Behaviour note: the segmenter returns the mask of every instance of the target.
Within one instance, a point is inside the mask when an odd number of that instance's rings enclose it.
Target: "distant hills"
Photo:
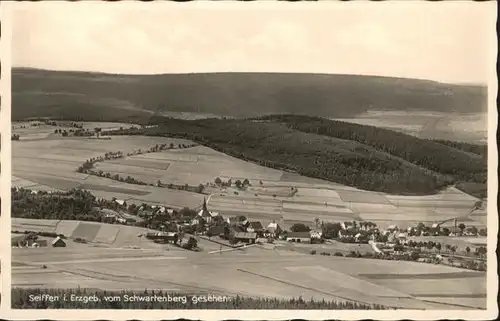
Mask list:
[[[271,114],[303,114],[328,118],[339,118],[354,117],[369,110],[446,112],[473,113],[487,111],[487,87],[468,85],[451,85],[431,81],[369,76],[284,73],[211,73],[144,75],[116,75],[99,73],[51,71],[26,68],[12,68],[12,116],[14,121],[32,117],[50,117],[92,120],[124,121],[128,118],[147,117],[154,115],[170,115],[174,113],[187,113],[225,116],[230,117],[253,117]]]

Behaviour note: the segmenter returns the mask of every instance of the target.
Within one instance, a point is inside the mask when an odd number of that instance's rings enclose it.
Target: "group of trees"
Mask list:
[[[442,253],[442,251],[455,255],[459,249],[458,245],[443,244],[439,242],[427,241],[418,241],[410,240],[406,243],[406,247],[412,249],[417,250],[420,252],[437,251],[438,253]],[[471,247],[467,246],[461,250],[466,253],[461,253],[462,256],[463,254],[470,255],[474,255],[484,259],[487,252],[485,246],[481,246],[477,247],[472,251]],[[397,242],[394,248],[396,250],[402,251],[405,247],[398,242]]]
[[[436,227],[427,226],[421,222],[414,228],[409,231],[409,236],[431,235],[436,235],[449,236],[451,232],[450,227],[444,227],[442,228],[438,226]],[[461,223],[457,226],[460,231],[460,234],[463,235],[466,231],[472,235],[487,236],[487,229],[485,228],[478,229],[474,226],[467,227],[464,223]]]
[[[18,134],[12,134],[11,139],[11,140],[16,141],[20,140],[20,135]]]
[[[54,130],[54,134],[59,134],[64,137],[72,136],[81,137],[91,137],[95,135],[95,133],[91,131],[87,128],[88,129],[70,129],[68,130],[64,129],[64,130],[59,128]]]
[[[12,288],[11,300],[13,309],[295,309],[320,310],[318,309],[337,310],[383,310],[392,308],[374,304],[373,305],[348,301],[305,300],[301,297],[289,299],[267,298],[255,298],[239,296],[235,296],[225,302],[203,302],[193,303],[192,294],[165,292],[161,290],[127,291],[106,291],[81,288],[75,289],[52,289],[30,288]],[[122,299],[106,301],[103,297],[116,296],[124,299],[125,295],[150,296],[178,297],[186,296],[186,303],[180,302],[150,302],[142,301],[126,302]],[[100,300],[87,302],[67,300],[62,300],[63,297],[71,298],[71,295],[90,297],[95,296]],[[39,301],[33,300],[29,297],[38,295],[50,295],[62,299],[51,301],[45,300]]]
[[[381,253],[376,253],[368,252],[362,253],[358,251],[350,251],[346,254],[339,252],[335,252],[333,256],[339,257],[358,258],[376,259],[383,260],[387,260],[410,261],[417,261],[421,256],[415,251],[404,253],[391,254],[383,252]],[[328,252],[321,252],[320,255],[327,256],[331,256],[332,254]],[[314,250],[310,252],[311,255],[315,255],[316,251]]]
[[[102,222],[104,219],[96,207],[98,204],[95,197],[88,191],[74,189],[68,192],[49,193],[40,191],[35,193],[28,189],[23,189],[11,188],[11,195],[12,200],[11,207],[12,217],[16,217],[38,219],[58,219],[90,221]]]
[[[224,187],[230,187],[233,185],[233,181],[230,179],[229,179],[226,181],[222,181],[220,177],[216,177],[218,178],[215,178],[214,182],[217,186]],[[251,186],[250,181],[246,178],[242,181],[238,179],[235,182],[234,180],[234,185],[239,189],[246,188],[244,187]]]

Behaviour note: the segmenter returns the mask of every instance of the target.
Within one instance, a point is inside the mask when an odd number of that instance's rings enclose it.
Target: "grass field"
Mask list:
[[[59,122],[57,126],[51,126],[43,124],[38,126],[31,126],[32,123],[40,123],[36,121],[31,122],[27,121],[23,121],[21,122],[13,122],[12,127],[12,133],[21,135],[20,140],[39,140],[43,139],[56,138],[61,136],[54,134],[54,129],[71,130],[71,122]],[[113,130],[123,128],[125,129],[134,126],[133,124],[123,123],[99,122],[83,122],[78,124],[83,125],[83,129],[88,129],[93,132],[96,127],[102,128],[102,130]]]
[[[460,296],[460,302],[469,309],[486,307],[485,273],[472,274],[455,268],[417,263],[316,256],[291,251],[286,247],[275,247],[261,246],[221,253],[208,254],[211,242],[200,240],[200,245],[208,249],[199,253],[184,251],[177,248],[149,249],[130,249],[93,247],[89,245],[63,248],[13,249],[12,287],[67,288],[76,287],[112,290],[126,289],[141,290],[145,288],[194,293],[206,293],[255,297],[272,297],[285,298],[298,297],[331,300],[340,300],[380,304],[395,307],[413,309],[461,309],[447,299],[453,295]],[[374,271],[384,271],[384,277],[373,275]],[[396,281],[389,276],[400,276]],[[427,273],[430,277],[419,279]],[[43,263],[48,269],[39,268]],[[421,295],[426,301],[420,300]]]

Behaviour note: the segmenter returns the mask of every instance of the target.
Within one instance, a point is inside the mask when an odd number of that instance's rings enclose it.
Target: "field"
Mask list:
[[[105,247],[125,248],[138,247],[145,249],[156,249],[163,248],[159,245],[149,241],[142,235],[152,230],[137,227],[91,222],[87,222],[64,220],[40,220],[17,218],[12,218],[12,231],[23,232],[23,231],[48,232],[62,234],[67,237],[69,244],[80,246],[81,245],[70,241],[74,238],[82,238],[89,242],[94,246]],[[13,236],[18,236],[21,234],[13,234]]]
[[[37,140],[58,137],[61,135],[56,135],[53,130],[58,129],[67,130],[71,129],[71,122],[59,122],[57,126],[49,126],[41,123],[37,121],[31,122],[12,122],[12,132],[20,135],[22,140]],[[81,124],[83,128],[93,132],[97,126],[103,130],[113,130],[123,128],[125,129],[134,126],[133,124],[123,123],[99,122],[82,122]],[[37,126],[31,126],[32,122],[34,124],[41,124],[43,125]]]
[[[399,308],[418,309],[467,309],[486,308],[486,282],[485,273],[471,272],[450,267],[418,263],[316,256],[292,251],[287,247],[268,245],[251,247],[241,250],[209,254],[211,250],[218,248],[213,243],[200,239],[200,245],[205,251],[197,253],[163,245],[156,248],[148,247],[144,244],[135,249],[127,249],[113,245],[109,247],[97,247],[92,244],[81,244],[64,248],[12,249],[12,287],[63,288],[73,288],[77,287],[110,290],[129,290],[158,289],[177,292],[286,298],[297,297],[331,300],[340,300],[380,304]],[[81,226],[88,223],[70,222],[78,226],[72,231],[77,233]],[[460,297],[459,304],[450,301],[449,297]],[[108,233],[107,227],[101,227],[98,233]],[[86,234],[95,235],[93,231],[86,229]],[[139,238],[131,233],[128,238]],[[47,269],[41,269],[41,265],[46,265]]]
[[[462,141],[474,143],[487,143],[487,113],[466,114],[462,114],[422,111],[407,111],[403,112],[393,111],[381,111],[371,110],[352,118],[343,118],[338,120],[373,126],[381,127],[401,132],[422,138],[431,139],[440,139]]]
[[[298,222],[312,225],[316,218],[325,222],[355,220],[371,221],[383,228],[395,223],[402,228],[421,222],[429,224],[459,216],[466,226],[484,227],[486,223],[486,212],[477,212],[469,217],[465,217],[477,199],[452,187],[438,194],[425,196],[401,196],[359,190],[355,188],[260,166],[232,157],[203,146],[196,146],[191,148],[167,150],[161,152],[137,155],[115,160],[96,163],[96,169],[153,183],[159,180],[164,184],[193,185],[212,183],[218,177],[225,181],[229,179],[233,181],[248,179],[252,185],[244,189],[230,188],[207,188],[209,208],[227,216],[243,214],[266,225],[274,219],[286,227]],[[146,149],[156,144],[186,144],[191,142],[184,140],[159,137],[133,136],[113,136],[111,140],[102,140],[53,136],[35,140],[23,140],[21,135],[21,140],[12,142],[13,166],[12,186],[41,190],[66,190],[77,187],[87,189],[98,197],[123,199],[129,203],[154,203],[180,208],[186,206],[194,208],[202,203],[204,195],[195,193],[148,186],[129,184],[91,175],[77,173],[75,169],[87,159],[112,151],[127,152],[140,149]],[[92,123],[85,126],[113,127],[113,124]],[[36,130],[44,132],[48,126],[37,126]]]
[[[152,137],[114,137],[110,140],[103,140],[55,136],[49,136],[35,140],[24,140],[21,134],[21,141],[13,141],[12,148],[13,161],[12,178],[12,186],[29,188],[33,190],[67,190],[78,187],[90,190],[96,196],[110,199],[114,197],[125,200],[130,203],[141,203],[145,202],[160,203],[174,207],[181,207],[185,206],[196,207],[203,201],[203,195],[180,191],[175,191],[147,186],[134,185],[80,173],[76,172],[77,167],[84,163],[89,158],[102,156],[107,152],[121,151],[125,153],[140,149],[145,149],[157,144],[188,143],[184,140]],[[52,126],[37,126],[36,130],[42,133],[49,128],[53,131]],[[93,123],[89,126],[109,127],[113,124]],[[12,130],[15,134],[18,129]],[[29,128],[32,132],[36,129]]]

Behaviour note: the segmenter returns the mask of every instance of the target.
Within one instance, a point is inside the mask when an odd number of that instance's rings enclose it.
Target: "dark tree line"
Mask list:
[[[474,144],[470,143],[453,141],[445,140],[433,140],[443,145],[445,145],[467,152],[479,155],[485,158],[487,157],[487,150],[488,148],[486,144]]]

